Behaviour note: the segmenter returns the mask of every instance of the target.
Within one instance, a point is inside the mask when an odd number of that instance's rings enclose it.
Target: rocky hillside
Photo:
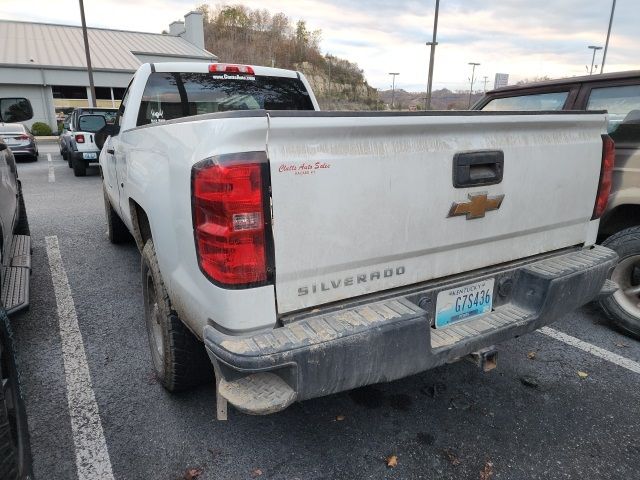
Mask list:
[[[282,13],[273,14],[265,9],[255,10],[239,5],[220,5],[214,8],[204,5],[197,8],[204,16],[205,48],[214,53],[223,61],[229,62],[271,66],[302,71],[309,80],[323,109],[357,110],[383,108],[376,90],[369,86],[361,70],[356,64],[344,59],[322,53],[319,46],[321,31],[309,31],[304,20],[300,20],[294,23]]]
[[[432,91],[432,95],[431,110],[468,110],[469,95],[468,92],[456,92],[446,89]],[[426,92],[410,92],[400,89],[396,89],[394,103],[395,109],[404,110],[424,110]],[[392,90],[380,91],[380,98],[388,108],[391,108],[392,98]],[[482,97],[482,93],[474,93],[471,97],[471,106]]]

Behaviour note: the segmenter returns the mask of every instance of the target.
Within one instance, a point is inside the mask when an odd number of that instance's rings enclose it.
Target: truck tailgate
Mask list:
[[[297,115],[286,112],[270,112],[267,146],[271,173],[277,305],[278,313],[285,313],[392,288],[408,285],[583,243],[587,238],[600,174],[602,151],[601,134],[605,132],[605,114],[473,114],[395,115],[316,113]],[[491,159],[503,155],[503,179],[493,185],[454,187],[454,155],[489,150]],[[456,216],[450,216],[454,202],[460,203]]]

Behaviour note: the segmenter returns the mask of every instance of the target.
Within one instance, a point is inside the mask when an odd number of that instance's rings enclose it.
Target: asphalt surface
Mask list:
[[[111,465],[115,479],[186,479],[190,468],[198,479],[546,479],[640,479],[640,375],[537,332],[500,345],[498,368],[488,374],[463,361],[402,380],[296,404],[279,414],[255,418],[230,410],[229,422],[216,422],[213,385],[177,395],[167,393],[154,379],[143,317],[139,253],[133,243],[116,247],[107,240],[100,179],[97,168],[90,169],[87,178],[76,178],[59,155],[55,144],[42,144],[39,162],[18,164],[32,233],[33,259],[30,309],[13,317],[37,479],[78,479],[55,297],[44,238],[57,236],[75,308]],[[596,306],[589,305],[557,321],[554,328],[639,363],[640,343],[611,329]],[[389,469],[384,458],[395,454],[398,466]]]

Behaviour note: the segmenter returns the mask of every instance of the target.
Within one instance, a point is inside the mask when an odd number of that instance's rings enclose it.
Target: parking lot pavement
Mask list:
[[[178,395],[169,394],[154,380],[148,349],[141,298],[140,257],[134,244],[112,246],[106,237],[101,186],[97,168],[89,170],[86,178],[75,178],[53,144],[41,144],[39,162],[18,164],[31,226],[34,253],[30,310],[13,318],[37,479],[110,478],[123,479],[181,479],[192,468],[198,479],[382,479],[546,479],[572,478],[637,479],[640,466],[640,375],[629,366],[640,365],[640,343],[609,328],[598,309],[590,305],[559,320],[547,334],[534,333],[500,345],[498,369],[485,374],[466,361],[446,366],[409,378],[297,404],[278,414],[256,418],[231,411],[229,422],[216,422],[213,385]],[[626,366],[581,348],[588,343],[628,360]],[[388,469],[384,458],[397,455],[397,467]],[[587,343],[568,346],[567,337]]]

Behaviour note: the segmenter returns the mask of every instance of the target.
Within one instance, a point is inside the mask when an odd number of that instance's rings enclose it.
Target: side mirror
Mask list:
[[[14,97],[10,98],[0,98],[0,122],[13,123],[22,122],[33,118],[33,111],[31,103],[28,99],[19,97]]]
[[[102,149],[106,140],[110,136],[117,136],[120,130],[120,126],[113,124],[107,124],[97,132],[95,133],[94,138],[96,144],[99,149]]]

